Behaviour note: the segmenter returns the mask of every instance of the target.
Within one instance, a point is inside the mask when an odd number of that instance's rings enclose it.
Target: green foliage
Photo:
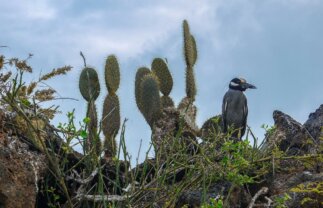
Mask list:
[[[144,67],[142,67],[137,70],[135,80],[135,97],[137,106],[139,110],[143,113],[142,108],[141,89],[141,84],[143,77],[151,72],[148,68]]]
[[[159,92],[159,86],[157,78],[152,74],[148,74],[142,79],[140,87],[141,94],[142,112],[148,124],[152,127],[155,121],[156,121],[160,118],[162,109]]]
[[[224,203],[222,197],[218,198],[211,198],[209,203],[205,204],[202,205],[201,208],[222,208],[224,207]]]
[[[275,204],[275,208],[287,208],[287,204],[286,206],[287,201],[291,200],[290,194],[289,196],[286,192],[284,195],[285,196],[280,197],[276,197],[274,200]]]
[[[96,100],[99,95],[100,91],[100,86],[99,82],[98,75],[95,69],[87,67],[85,67],[82,71],[80,76],[79,83],[79,88],[81,93],[83,97],[86,101]]]
[[[303,198],[301,202],[302,205],[307,205],[308,207],[318,205],[323,205],[323,182],[310,182],[306,184],[300,184],[297,186],[289,190],[294,193],[301,194],[302,197],[303,195]]]
[[[120,107],[119,100],[117,95],[111,95],[109,94],[105,99],[103,109],[102,126],[102,130],[105,137],[104,146],[106,155],[104,156],[109,157],[113,157],[116,155],[117,149],[116,144],[115,137],[118,133],[120,126]]]
[[[168,96],[170,93],[172,89],[173,85],[173,80],[170,72],[167,65],[163,59],[159,58],[155,58],[152,63],[152,68],[151,66],[152,71],[157,77],[159,81],[159,84],[160,90],[164,96]]]
[[[274,131],[275,133],[276,127],[275,125],[271,126],[264,124],[262,124],[261,127],[263,129],[266,131],[267,136],[269,136],[273,135]]]
[[[115,94],[118,88],[119,88],[120,80],[120,74],[119,65],[116,56],[112,55],[109,55],[106,61],[105,70],[105,80],[108,91],[111,94]]]
[[[251,146],[250,146],[248,141],[235,142],[230,140],[224,143],[220,150],[222,156],[223,156],[220,162],[222,168],[226,170],[225,174],[222,175],[222,177],[231,182],[235,184],[240,186],[244,184],[251,183],[253,182],[253,178],[247,175],[248,171],[249,168],[250,171],[251,165],[250,161],[248,161],[249,154],[251,151]]]

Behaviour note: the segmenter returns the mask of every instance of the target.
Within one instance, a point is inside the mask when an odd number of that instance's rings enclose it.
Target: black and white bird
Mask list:
[[[241,78],[235,78],[231,80],[229,85],[229,89],[224,96],[223,100],[222,109],[222,114],[223,130],[226,134],[230,128],[233,130],[232,137],[240,141],[246,130],[248,112],[247,99],[243,92],[247,89],[257,89],[254,85],[247,83],[245,79]]]

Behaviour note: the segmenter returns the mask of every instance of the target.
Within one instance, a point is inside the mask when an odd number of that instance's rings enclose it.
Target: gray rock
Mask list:
[[[315,112],[310,114],[309,117],[309,118],[304,124],[304,126],[306,129],[310,134],[316,141],[319,141],[320,138],[323,138],[323,103]]]
[[[276,145],[278,145],[279,149],[283,151],[287,152],[288,155],[301,155],[307,153],[315,153],[316,149],[314,148],[316,143],[313,138],[308,132],[304,126],[295,120],[290,116],[280,111],[277,110],[273,112],[273,117],[275,124],[276,128],[272,135],[267,135],[267,139],[265,147],[269,150]]]

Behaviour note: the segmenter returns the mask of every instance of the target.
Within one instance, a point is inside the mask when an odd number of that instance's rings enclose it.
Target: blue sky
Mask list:
[[[141,66],[149,66],[154,57],[167,58],[174,81],[174,87],[171,95],[177,104],[185,95],[185,68],[183,56],[182,23],[183,19],[187,19],[197,42],[199,56],[195,69],[198,91],[196,104],[198,108],[197,122],[199,126],[208,118],[221,112],[222,98],[227,89],[229,81],[235,77],[244,77],[259,89],[246,92],[249,104],[249,112],[248,123],[259,138],[263,138],[264,131],[259,127],[263,124],[273,125],[272,114],[273,110],[277,109],[289,114],[301,123],[305,122],[310,112],[314,111],[323,101],[323,0],[268,0],[264,1],[252,0],[176,0],[150,1],[146,0],[92,1],[62,0],[6,1],[2,0],[0,10],[0,45],[6,45],[10,48],[2,48],[0,52],[8,57],[13,56],[24,58],[30,53],[35,54],[30,62],[34,68],[36,78],[40,72],[45,73],[56,67],[67,65],[73,66],[73,70],[69,75],[52,80],[49,84],[55,88],[62,97],[75,98],[79,101],[65,100],[58,101],[64,114],[57,116],[53,123],[66,120],[65,113],[75,108],[77,119],[81,120],[85,114],[86,104],[78,91],[78,80],[83,64],[78,52],[83,51],[87,59],[87,63],[97,69],[104,89],[102,76],[105,59],[109,54],[117,55],[121,69],[121,85],[118,93],[120,98],[122,119],[128,118],[126,129],[126,140],[129,151],[135,159],[142,138],[141,161],[149,146],[151,130],[136,107],[134,96],[134,79],[136,70]],[[102,109],[103,100],[107,92],[103,89],[97,102],[98,109]]]

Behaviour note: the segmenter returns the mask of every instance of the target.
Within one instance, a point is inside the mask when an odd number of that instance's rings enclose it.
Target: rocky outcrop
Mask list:
[[[287,152],[288,155],[301,155],[307,153],[316,153],[318,145],[318,139],[314,139],[314,138],[307,129],[306,126],[301,124],[295,120],[290,116],[280,111],[276,110],[273,114],[273,118],[275,123],[275,131],[267,133],[266,138],[266,143],[263,149],[271,150],[275,145],[279,145],[279,149],[282,151]],[[316,119],[312,119],[311,123],[317,123]]]
[[[322,138],[323,136],[323,103],[315,112],[310,114],[309,117],[309,119],[303,125],[311,136],[315,139],[315,141],[319,142],[320,138]]]
[[[218,180],[209,186],[208,190],[203,190],[202,183],[200,188],[192,189],[188,187],[181,192],[175,203],[176,207],[200,207],[204,201],[221,198],[231,207],[271,207],[283,204],[288,207],[322,207],[323,199],[323,165],[321,141],[322,137],[323,115],[323,104],[315,112],[310,114],[309,118],[303,125],[296,121],[290,116],[280,111],[274,111],[273,116],[275,123],[275,128],[271,129],[266,136],[266,140],[260,152],[266,155],[261,161],[266,161],[270,171],[263,175],[259,183],[253,183],[242,186],[232,186],[231,182],[224,180]],[[48,172],[48,163],[45,155],[35,148],[24,136],[23,132],[19,132],[11,122],[13,116],[0,111],[0,208],[27,207],[35,207],[36,200],[39,200],[36,207],[47,207],[46,201],[38,203],[47,197],[40,195],[40,189],[39,185]],[[120,183],[120,188],[117,192],[121,198],[125,191],[123,187],[127,186],[126,180],[129,164],[120,162],[118,172],[113,160],[108,163],[102,160],[103,174],[109,177],[105,183],[110,193],[115,193],[113,181],[122,179]],[[135,180],[140,183],[153,184],[153,190],[158,190],[158,182],[156,178],[161,170],[156,169],[156,160],[146,160],[146,164],[139,166],[137,171],[131,173],[136,176]],[[79,193],[83,185],[77,184],[85,180],[76,177],[82,172],[82,167],[76,170],[73,175],[66,175],[66,180],[70,194]],[[179,169],[174,172],[170,172],[166,181],[168,187],[180,183],[186,176],[186,169]],[[156,198],[157,192],[152,192],[147,184],[147,189],[141,190],[147,192],[146,197],[142,199],[138,197],[138,204],[145,204],[144,200],[148,201]],[[57,136],[48,131],[46,138],[59,147],[63,141]],[[73,154],[68,159],[70,167],[74,166],[82,156],[77,157]],[[277,150],[286,154],[278,159],[272,154]],[[99,178],[94,175],[89,184],[94,185]],[[155,205],[160,208],[166,204],[162,201],[156,201]],[[170,123],[174,129],[178,128],[176,123]],[[90,194],[82,197],[92,199]],[[73,200],[82,200],[75,195]],[[194,160],[189,164],[194,166]],[[200,157],[198,152],[196,158]]]
[[[323,207],[323,164],[322,155],[318,154],[323,147],[319,145],[322,138],[323,118],[323,104],[315,112],[310,114],[309,119],[302,125],[290,116],[280,111],[274,111],[273,116],[275,127],[268,132],[266,136],[266,140],[261,151],[265,154],[270,154],[276,147],[280,151],[285,152],[286,156],[274,162],[274,156],[266,158],[274,163],[272,165],[273,170],[266,175],[263,182],[258,184],[251,184],[241,189],[237,188],[237,190],[231,194],[227,202],[230,207],[274,207],[280,204],[286,207],[296,208],[303,207]],[[209,200],[222,196],[226,196],[231,185],[224,181],[210,186],[209,190],[203,195],[200,189],[194,190],[184,191],[181,195],[177,203],[178,207],[185,205],[190,205],[187,207],[199,207],[202,205],[203,197]]]
[[[36,197],[40,189],[38,185],[40,180],[42,180],[47,168],[46,157],[41,153],[30,146],[15,134],[13,129],[6,129],[4,124],[6,115],[2,112],[0,112],[0,120],[1,124],[0,131],[0,207],[11,208],[17,208],[22,207],[26,208],[30,207],[31,208],[35,207],[36,201]]]

